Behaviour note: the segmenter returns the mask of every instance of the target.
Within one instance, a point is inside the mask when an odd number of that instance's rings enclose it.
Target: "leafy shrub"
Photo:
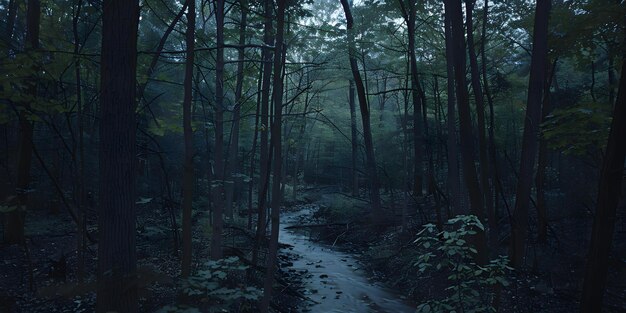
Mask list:
[[[206,262],[203,268],[196,274],[182,281],[181,286],[181,292],[190,299],[194,299],[201,303],[207,303],[211,312],[223,310],[230,312],[233,306],[237,306],[237,311],[252,307],[252,302],[258,300],[262,295],[262,291],[254,287],[247,287],[243,279],[247,266],[241,263],[237,257],[230,257],[228,258]],[[171,312],[200,312],[205,310],[195,311],[198,309],[178,305],[165,307],[158,311],[162,313]]]
[[[484,227],[478,218],[472,215],[466,216],[461,215],[447,221],[447,225],[453,229],[440,231],[432,224],[426,224],[415,241],[423,250],[414,263],[421,275],[429,271],[441,271],[447,274],[448,286],[445,290],[445,298],[432,300],[418,305],[417,313],[436,312],[495,312],[492,302],[495,287],[510,285],[505,278],[506,272],[512,269],[507,266],[508,260],[504,255],[492,260],[487,264],[483,266],[477,264],[473,261],[478,252],[470,243],[469,237],[476,235],[478,231],[484,231]]]

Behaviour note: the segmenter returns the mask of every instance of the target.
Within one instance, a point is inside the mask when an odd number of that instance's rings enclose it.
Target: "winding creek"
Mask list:
[[[292,246],[289,251],[298,256],[289,268],[298,272],[302,273],[303,284],[306,289],[305,294],[312,300],[312,304],[301,311],[314,313],[345,312],[356,312],[360,313],[375,312],[401,313],[408,312],[415,312],[415,308],[410,306],[403,301],[399,295],[379,284],[370,281],[358,260],[354,257],[331,246],[311,241],[304,232],[287,229],[287,227],[298,224],[301,216],[311,213],[306,209],[301,211],[285,213],[281,219],[281,225],[280,242]]]

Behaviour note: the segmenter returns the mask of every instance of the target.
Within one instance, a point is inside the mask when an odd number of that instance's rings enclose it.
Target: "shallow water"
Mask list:
[[[285,213],[281,219],[281,224],[280,242],[294,247],[289,251],[299,256],[290,267],[298,272],[307,271],[302,275],[307,297],[314,301],[311,306],[304,308],[303,312],[321,313],[338,312],[356,312],[360,313],[375,312],[401,313],[408,312],[415,312],[415,308],[403,302],[398,295],[383,286],[369,281],[359,262],[352,256],[333,247],[311,241],[304,233],[285,228],[297,224],[300,216],[309,212],[304,211]]]

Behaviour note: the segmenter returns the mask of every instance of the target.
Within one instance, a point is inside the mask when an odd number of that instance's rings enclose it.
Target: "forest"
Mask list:
[[[0,312],[160,312],[310,312],[315,313],[348,312],[455,312],[626,312],[626,0],[0,0]]]

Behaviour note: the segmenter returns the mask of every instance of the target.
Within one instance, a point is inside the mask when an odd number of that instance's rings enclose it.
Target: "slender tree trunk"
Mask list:
[[[80,282],[83,280],[85,263],[84,253],[86,249],[86,242],[85,238],[86,224],[85,191],[85,176],[84,133],[84,120],[82,96],[82,86],[80,58],[76,58],[75,63],[76,93],[77,99],[76,103],[78,124],[78,161],[76,177],[77,210],[76,214],[78,219],[77,232],[77,276]],[[76,4],[76,9],[72,23],[74,39],[74,53],[78,54],[80,50],[80,37],[78,31],[79,20],[82,7],[82,0],[78,0]]]
[[[497,234],[498,204],[498,198],[502,191],[498,182],[500,178],[499,175],[497,161],[497,155],[495,137],[495,117],[493,105],[493,99],[490,91],[487,70],[487,62],[485,44],[486,46],[486,39],[488,15],[489,1],[485,0],[483,12],[482,37],[481,44],[481,58],[482,72],[483,86],[489,109],[489,126],[488,130],[489,138],[489,153],[490,163],[492,167],[492,175],[493,195],[491,199],[487,198],[488,201],[493,201],[494,212],[494,220],[492,225],[490,222],[490,228],[494,228],[492,230],[493,234]]]
[[[257,103],[255,113],[255,120],[254,129],[251,152],[250,153],[250,168],[248,196],[248,229],[252,231],[253,205],[253,197],[254,179],[255,167],[256,163],[255,162],[258,139],[259,129],[261,89],[262,83],[263,67],[262,65],[259,74],[259,78],[257,84]],[[258,252],[258,246],[253,245],[253,256],[257,250]],[[253,264],[257,264],[254,261]],[[255,261],[257,259],[252,259]]]
[[[474,45],[473,22],[473,8],[476,0],[466,0],[466,13],[467,35],[467,42],[470,62],[471,74],[471,82],[476,104],[479,151],[480,175],[481,188],[484,200],[487,217],[490,228],[495,228],[496,221],[493,203],[491,198],[490,171],[487,150],[487,141],[485,131],[485,120],[484,99],[482,87],[480,81],[480,72]]]
[[[183,114],[184,159],[183,164],[182,193],[182,228],[183,254],[181,262],[181,277],[188,277],[191,271],[192,249],[192,210],[194,174],[193,157],[194,153],[193,142],[192,118],[193,82],[195,36],[195,21],[196,17],[195,6],[195,0],[187,0],[187,8],[186,53],[184,87]]]
[[[357,167],[358,155],[358,140],[357,123],[356,116],[354,80],[350,79],[349,82],[349,101],[351,125],[351,146],[352,178],[352,195],[358,198],[359,194],[359,190],[358,173]]]
[[[136,223],[135,206],[136,188],[135,184],[136,162],[136,77],[137,55],[137,34],[139,18],[139,0],[110,0],[103,6],[102,25],[102,34],[100,106],[100,189],[99,196],[100,208],[98,218],[99,231],[97,312],[138,312],[138,296],[136,282]]]
[[[224,129],[223,125],[224,103],[224,4],[224,0],[215,0],[216,36],[217,53],[216,60],[216,85],[215,90],[216,104],[216,108],[214,117],[215,121],[215,179],[216,179],[214,196],[213,225],[213,231],[211,243],[211,258],[214,260],[222,258],[222,232],[223,228],[224,194],[224,145]]]
[[[411,78],[412,98],[414,108],[413,121],[414,153],[414,192],[416,196],[421,196],[423,192],[423,179],[424,173],[423,164],[425,145],[423,133],[422,113],[423,101],[422,95],[423,93],[419,79],[415,49],[415,33],[416,3],[412,0],[408,0],[405,5],[404,0],[399,0],[405,22],[407,23],[408,35],[408,48]]]
[[[626,107],[626,58],[623,58],[618,93],[616,101],[605,155],[601,172],[591,239],[584,278],[580,312],[585,313],[597,312],[601,310],[603,297],[606,287],[607,274],[609,269],[609,257],[613,239],[616,217],[616,211],[618,204],[623,180],[624,166],[626,154]]]
[[[356,48],[354,40],[353,27],[353,18],[348,0],[340,0],[345,14],[347,25],[346,29],[348,40],[350,65],[357,91],[362,122],[366,156],[366,162],[370,187],[370,197],[372,208],[372,220],[376,223],[380,223],[382,217],[382,209],[380,195],[380,185],[376,165],[371,128],[370,117],[370,113],[364,85],[359,72],[356,56]]]
[[[273,151],[273,175],[272,188],[271,211],[271,231],[269,245],[269,250],[266,265],[266,274],[264,284],[264,293],[260,305],[260,311],[264,313],[267,312],[272,298],[273,284],[277,265],[280,213],[280,209],[282,202],[282,191],[281,187],[282,175],[282,118],[283,86],[283,74],[284,56],[286,52],[286,47],[283,42],[286,5],[286,0],[278,0],[276,14],[276,36],[273,65],[273,111],[274,115],[271,130],[271,139]]]
[[[484,216],[483,197],[478,180],[474,159],[474,148],[472,130],[472,126],[468,92],[466,86],[466,81],[465,72],[466,68],[465,51],[465,44],[463,28],[463,15],[461,6],[461,2],[456,3],[452,0],[446,0],[446,14],[450,13],[451,35],[453,43],[454,63],[454,70],[455,74],[457,102],[459,117],[460,136],[462,160],[463,171],[465,183],[469,193],[470,203],[470,213],[476,216],[482,221],[484,221]],[[478,251],[477,260],[480,263],[485,263],[487,259],[487,246],[485,232],[480,232],[472,238]]]
[[[444,14],[446,52],[447,89],[447,154],[448,169],[447,176],[447,183],[449,203],[451,209],[452,215],[460,213],[460,176],[458,164],[458,151],[456,125],[456,112],[455,108],[456,102],[454,80],[454,59],[453,52],[454,47],[451,34],[450,13]]]
[[[17,193],[17,209],[7,214],[6,221],[6,226],[4,229],[4,239],[6,243],[24,243],[24,231],[26,211],[28,204],[28,194],[30,187],[30,178],[33,144],[33,131],[34,125],[30,118],[30,114],[29,110],[32,105],[28,102],[18,104],[24,108],[19,114],[19,127],[20,131],[17,166],[16,193]],[[40,4],[40,0],[29,0],[27,7],[26,53],[36,53],[39,48]],[[25,82],[25,93],[37,98],[37,83],[34,77]]]
[[[269,128],[269,110],[270,92],[273,52],[269,49],[263,49],[262,53],[263,65],[262,84],[261,105],[260,134],[260,155],[259,159],[260,169],[258,199],[258,213],[256,233],[256,242],[253,247],[252,260],[253,264],[257,264],[258,260],[258,251],[266,235],[266,209],[265,205],[269,181],[269,169],[270,161],[268,140]],[[264,13],[265,17],[264,24],[264,45],[269,46],[274,45],[274,41],[272,24],[273,2],[270,0],[265,0],[264,5]]]
[[[538,143],[538,138],[543,92],[547,62],[547,43],[548,23],[551,4],[551,0],[537,0],[533,36],[533,50],[532,54],[527,105],[522,145],[521,161],[516,191],[516,199],[513,220],[511,239],[511,250],[510,257],[513,266],[519,267],[523,265],[525,254],[525,246],[527,235],[529,208],[534,169]]]
[[[238,2],[240,3],[241,17],[239,27],[239,40],[237,72],[235,95],[235,104],[232,116],[233,122],[231,130],[227,167],[227,173],[229,182],[226,191],[226,209],[228,217],[233,219],[233,205],[235,190],[239,190],[241,180],[240,175],[234,176],[235,173],[239,174],[239,140],[241,112],[241,107],[243,103],[242,95],[244,75],[244,64],[245,53],[244,48],[246,37],[246,29],[248,8],[247,0],[243,0]]]

